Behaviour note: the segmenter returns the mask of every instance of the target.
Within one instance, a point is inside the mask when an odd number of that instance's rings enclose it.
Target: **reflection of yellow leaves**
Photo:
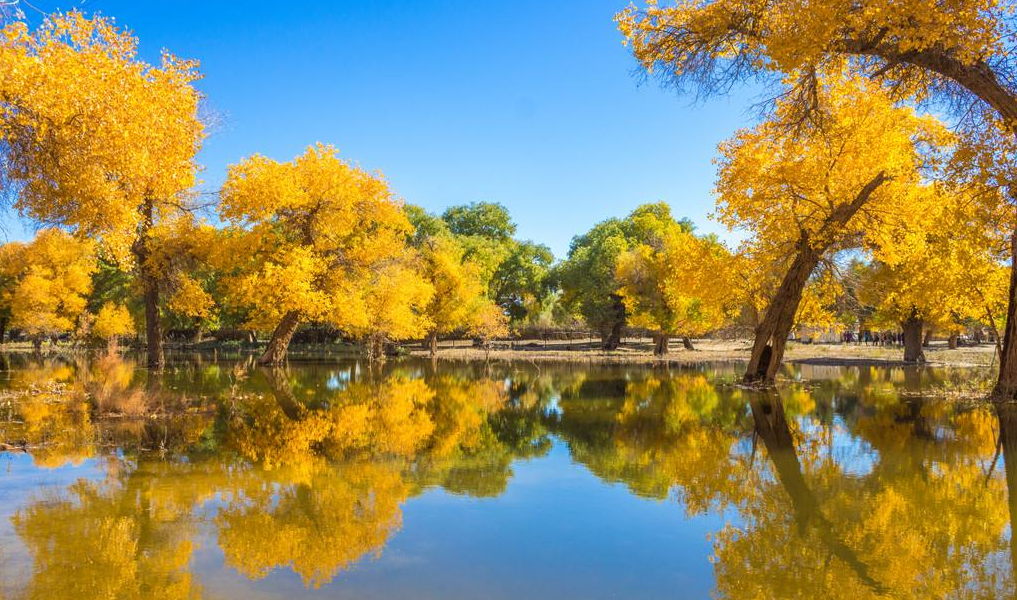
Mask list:
[[[249,577],[262,578],[275,568],[287,566],[300,575],[307,586],[320,587],[367,553],[379,554],[389,536],[401,526],[400,504],[408,494],[408,487],[402,480],[397,469],[382,463],[352,463],[338,467],[337,471],[322,469],[307,482],[282,487],[262,486],[246,490],[215,518],[219,528],[219,540],[228,563]]]

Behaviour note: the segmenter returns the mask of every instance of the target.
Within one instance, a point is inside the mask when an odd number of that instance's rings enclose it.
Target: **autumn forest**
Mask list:
[[[219,119],[200,90],[202,56],[144,61],[135,34],[108,15],[75,10],[35,16],[17,2],[0,3],[0,179],[7,218],[33,235],[0,244],[0,451],[22,470],[0,529],[0,598],[201,598],[200,573],[215,587],[229,566],[231,595],[263,579],[308,594],[333,584],[394,597],[422,597],[435,576],[375,574],[365,556],[400,574],[442,537],[415,529],[413,506],[448,528],[458,523],[439,503],[465,501],[463,544],[481,544],[480,557],[508,553],[539,579],[528,549],[477,538],[488,523],[512,540],[505,510],[575,492],[576,514],[604,514],[587,497],[628,512],[632,531],[569,529],[561,549],[581,561],[584,535],[605,543],[606,557],[661,530],[686,537],[661,543],[656,555],[686,545],[707,570],[686,576],[722,598],[860,597],[993,598],[1012,593],[1017,561],[1011,522],[1017,515],[1017,448],[1010,439],[1017,388],[1017,18],[1013,3],[990,0],[696,0],[649,1],[615,9],[613,36],[640,80],[702,107],[747,85],[764,90],[751,109],[755,117],[714,149],[712,219],[724,236],[688,218],[680,197],[649,201],[575,232],[564,256],[523,235],[507,205],[483,198],[431,212],[341,150],[343,140],[308,139],[303,153],[279,159],[255,152],[212,174],[198,160]],[[605,589],[561,588],[554,597],[659,596],[675,573],[645,557],[627,571],[567,562],[559,569],[607,574]],[[46,470],[69,464],[82,472],[57,501],[42,501]],[[489,560],[464,569],[529,597]],[[85,555],[103,557],[104,588],[72,564]],[[539,464],[553,470],[555,486],[538,488]],[[721,525],[693,534],[693,519],[706,515]],[[681,504],[663,517],[645,502]],[[470,563],[465,545],[441,555]],[[7,584],[6,547],[16,559]]]

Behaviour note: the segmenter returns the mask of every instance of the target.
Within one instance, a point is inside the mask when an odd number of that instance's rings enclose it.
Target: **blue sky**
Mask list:
[[[701,231],[723,233],[723,228],[706,220],[711,208],[716,144],[753,120],[747,91],[697,104],[649,81],[641,84],[633,61],[611,19],[627,0],[467,2],[461,0],[362,2],[220,2],[93,0],[62,3],[40,0],[34,4],[48,10],[76,7],[109,15],[140,37],[142,56],[155,61],[161,48],[201,61],[204,77],[199,86],[223,121],[200,154],[205,184],[214,188],[222,181],[227,165],[256,152],[286,161],[316,141],[335,144],[344,156],[369,169],[382,171],[400,197],[438,213],[450,205],[485,199],[506,205],[519,225],[519,236],[548,244],[557,256],[564,256],[571,238],[604,218],[625,214],[639,204],[663,199],[672,205],[676,215],[692,218]]]

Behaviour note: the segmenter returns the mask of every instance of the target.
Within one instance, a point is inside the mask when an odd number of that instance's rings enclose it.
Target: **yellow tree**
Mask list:
[[[971,320],[986,322],[998,334],[996,321],[1005,309],[1009,272],[1005,265],[1005,242],[998,228],[990,227],[991,216],[984,213],[985,203],[976,202],[969,193],[954,193],[942,186],[936,186],[936,204],[925,209],[934,216],[924,243],[915,247],[894,265],[876,261],[861,269],[858,296],[863,303],[875,308],[875,322],[894,327],[900,326],[904,333],[904,360],[908,362],[924,362],[922,328],[944,331],[950,335],[950,347],[956,347],[956,337]]]
[[[188,206],[186,191],[193,185],[196,167],[194,159],[204,133],[197,115],[199,95],[192,85],[197,78],[196,63],[180,60],[165,52],[159,67],[147,64],[136,57],[137,40],[100,17],[89,19],[77,12],[50,16],[33,34],[20,22],[6,26],[0,48],[0,125],[8,177],[16,186],[15,208],[24,215],[44,223],[57,224],[101,241],[120,262],[136,268],[144,293],[149,366],[159,368],[163,363],[157,275],[148,264],[151,229],[166,216]]]
[[[485,294],[486,290],[477,264],[465,258],[462,246],[455,238],[445,235],[435,235],[427,238],[420,243],[424,278],[434,287],[434,293],[424,312],[430,325],[426,340],[431,356],[436,356],[438,337],[467,328],[483,305],[491,302]]]
[[[421,267],[417,264],[419,259],[410,248],[401,249],[400,255],[369,271],[364,282],[364,295],[365,321],[363,325],[351,325],[345,328],[351,334],[366,339],[369,359],[384,360],[387,348],[393,340],[422,337],[433,325],[425,310],[434,296],[434,289],[431,282],[421,276]]]
[[[995,128],[1012,143],[1017,126],[1017,86],[1012,59],[1017,41],[1012,18],[1012,3],[989,0],[914,1],[876,0],[864,3],[847,3],[834,0],[811,2],[764,0],[679,0],[666,7],[650,1],[641,9],[632,5],[617,16],[618,25],[641,65],[667,83],[681,89],[695,89],[702,94],[724,92],[735,82],[759,76],[781,79],[787,88],[784,97],[795,106],[799,118],[806,118],[816,110],[817,73],[844,65],[891,90],[895,98],[939,102],[973,123],[974,130],[984,134]],[[1017,388],[1017,277],[1012,277],[1007,309],[1006,330],[996,393],[1013,397]],[[1014,227],[1015,182],[1010,171],[996,174],[1009,200],[1008,222]],[[1013,237],[1011,253],[1017,252],[1017,236]]]
[[[105,341],[111,350],[115,348],[120,337],[135,334],[133,318],[128,310],[124,305],[107,302],[98,312],[92,325],[92,336]]]
[[[279,365],[285,358],[289,342],[302,321],[328,322],[345,331],[372,331],[368,296],[384,293],[376,285],[392,281],[381,276],[401,277],[400,281],[412,283],[404,268],[405,239],[412,227],[393,196],[384,180],[340,159],[334,147],[317,144],[292,161],[284,163],[256,155],[230,167],[222,193],[220,215],[231,224],[231,230],[211,260],[228,271],[224,282],[232,302],[249,309],[249,325],[258,330],[273,329],[273,335],[260,362]]]
[[[88,240],[78,240],[58,229],[41,230],[33,241],[27,244],[8,244],[8,250],[0,254],[0,270],[9,284],[2,292],[2,304],[10,308],[11,326],[22,330],[39,347],[45,338],[73,330],[79,317],[86,308],[86,297],[91,289],[91,275],[95,268],[93,245]]]
[[[478,339],[488,356],[491,348],[491,343],[494,339],[507,336],[510,332],[508,318],[501,307],[493,303],[484,303],[474,314],[468,328],[468,333]]]
[[[667,355],[669,336],[681,336],[686,349],[693,349],[691,338],[719,329],[731,318],[738,307],[737,299],[731,292],[733,287],[732,256],[725,246],[713,238],[697,236],[683,229],[675,228],[664,233],[658,244],[641,243],[619,257],[617,268],[617,278],[621,285],[619,292],[623,299],[631,324],[658,331],[654,352],[658,356]]]
[[[898,262],[900,253],[925,239],[919,233],[923,212],[920,207],[929,201],[927,189],[919,184],[925,172],[936,164],[938,145],[948,140],[946,131],[936,119],[918,116],[912,109],[898,107],[874,85],[856,77],[834,75],[824,78],[816,91],[817,111],[810,120],[798,121],[793,100],[779,99],[773,117],[751,130],[738,132],[733,139],[721,144],[717,187],[719,219],[729,227],[748,231],[747,252],[780,265],[784,273],[756,330],[754,343],[745,380],[772,383],[781,362],[785,345],[805,288],[819,263],[836,251],[863,245],[889,263]]]

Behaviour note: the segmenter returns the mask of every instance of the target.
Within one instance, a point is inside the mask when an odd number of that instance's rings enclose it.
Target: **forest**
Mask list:
[[[566,257],[554,257],[547,246],[518,237],[511,215],[501,203],[478,201],[433,214],[395,195],[382,173],[366,171],[331,145],[316,143],[286,162],[255,154],[232,164],[215,194],[200,191],[198,152],[212,124],[195,84],[201,77],[198,63],[165,52],[157,65],[137,56],[137,39],[105,17],[73,12],[53,14],[35,29],[13,17],[5,27],[0,52],[2,175],[9,209],[37,229],[33,240],[0,245],[0,339],[61,346],[144,346],[149,368],[162,368],[166,344],[245,342],[259,346],[261,364],[282,364],[292,343],[303,338],[353,344],[374,361],[398,351],[398,344],[424,344],[434,355],[440,339],[468,339],[485,348],[498,339],[540,338],[581,330],[600,337],[604,350],[616,350],[625,331],[653,336],[655,356],[667,356],[671,338],[693,351],[695,338],[740,335],[754,340],[745,380],[772,384],[789,339],[801,328],[843,333],[846,339],[886,335],[902,342],[905,362],[923,362],[922,342],[935,333],[955,347],[962,336],[995,342],[1000,359],[999,392],[1017,389],[1011,254],[1014,250],[1013,153],[1017,95],[1009,88],[1007,20],[1001,11],[974,1],[969,11],[934,11],[920,24],[909,17],[912,7],[885,6],[887,25],[867,15],[844,16],[842,28],[829,29],[830,17],[802,19],[793,2],[765,6],[726,0],[695,6],[629,8],[616,15],[617,26],[644,72],[668,87],[709,97],[745,79],[769,80],[774,91],[755,126],[738,131],[716,149],[715,219],[744,240],[734,248],[697,228],[665,202],[647,203],[574,236]]]

